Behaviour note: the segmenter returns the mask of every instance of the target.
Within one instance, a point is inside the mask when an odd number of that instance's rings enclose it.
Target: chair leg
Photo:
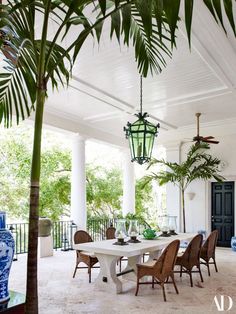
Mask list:
[[[208,261],[206,265],[208,269],[208,274],[210,277],[210,269]]]
[[[171,277],[175,290],[177,294],[179,294],[176,283],[175,282],[174,276],[172,273]]]
[[[203,280],[203,277],[201,271],[200,264],[198,268],[201,280],[201,282],[205,282]]]
[[[213,258],[215,269],[216,272],[218,272],[218,269],[216,263],[215,258]]]
[[[154,277],[152,275],[152,287],[154,290]]]
[[[137,284],[136,289],[135,296],[137,296],[139,289],[139,278],[137,278]]]
[[[77,264],[76,266],[73,274],[73,278],[74,278],[77,270]]]
[[[89,279],[89,283],[91,283],[91,266],[89,266],[88,269]]]
[[[180,266],[180,277],[182,277],[182,272],[183,268],[184,267]]]
[[[121,273],[121,263],[122,263],[120,258],[119,263],[119,270]]]
[[[166,302],[166,296],[165,291],[164,282],[162,282],[161,285],[162,288],[164,301]]]
[[[74,278],[77,271],[77,268],[79,263],[77,262],[76,261],[75,271],[74,269],[73,278]]]
[[[192,288],[193,286],[192,273],[190,269],[189,276],[190,274],[190,282]]]

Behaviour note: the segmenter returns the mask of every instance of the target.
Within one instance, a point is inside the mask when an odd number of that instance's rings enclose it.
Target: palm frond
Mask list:
[[[15,46],[15,52],[16,60],[5,59],[4,72],[0,73],[0,111],[1,119],[4,118],[4,122],[6,127],[11,126],[13,115],[15,115],[17,124],[19,123],[20,119],[24,120],[25,118],[29,116],[36,98],[36,75],[37,71],[34,56],[33,50],[31,44],[27,42],[25,46],[21,47],[17,50]],[[14,39],[15,44],[18,40]]]
[[[164,165],[169,169],[165,171],[162,170],[157,173],[153,173],[144,177],[149,181],[153,180],[158,181],[160,185],[167,184],[165,183],[171,182],[178,185],[185,190],[188,185],[193,181],[197,179],[208,180],[212,178],[216,179],[218,181],[224,181],[224,176],[220,175],[218,167],[220,163],[219,159],[208,154],[205,151],[209,149],[209,145],[205,143],[201,143],[198,145],[192,145],[188,151],[186,161],[179,164],[175,162],[167,162],[163,160],[152,159],[148,167],[148,169],[159,163],[160,164]]]

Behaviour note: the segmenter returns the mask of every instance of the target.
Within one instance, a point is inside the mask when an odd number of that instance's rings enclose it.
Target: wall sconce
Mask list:
[[[191,192],[187,192],[189,193],[186,193],[188,200],[193,200],[195,196],[195,193]]]

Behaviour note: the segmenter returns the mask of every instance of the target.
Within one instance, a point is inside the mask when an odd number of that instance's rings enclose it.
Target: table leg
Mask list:
[[[128,258],[128,262],[126,268],[125,267],[124,272],[129,270],[133,269],[133,272],[126,274],[122,276],[124,279],[129,280],[136,281],[137,279],[136,275],[137,271],[137,269],[136,264],[141,262],[142,255],[135,256],[129,257]]]
[[[159,250],[151,252],[150,251],[148,261],[155,259],[157,259],[161,256],[162,250]]]
[[[107,289],[111,292],[112,290],[117,292],[117,294],[122,292],[122,282],[117,278],[116,273],[116,264],[117,260],[121,257],[111,255],[101,254],[96,253],[96,257],[98,258],[100,265],[100,272],[97,278],[95,283],[99,288],[103,288]]]

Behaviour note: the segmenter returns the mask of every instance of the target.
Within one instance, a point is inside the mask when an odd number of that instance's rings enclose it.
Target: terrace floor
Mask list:
[[[53,257],[39,258],[39,302],[41,314],[81,314],[85,313],[102,314],[116,314],[121,313],[130,314],[149,313],[182,314],[219,313],[213,300],[215,295],[229,295],[235,301],[230,313],[236,313],[236,254],[229,249],[218,248],[216,258],[219,270],[219,273],[215,273],[212,265],[212,276],[208,277],[206,269],[203,265],[202,267],[204,279],[204,283],[200,283],[198,274],[194,274],[194,287],[190,289],[189,278],[184,274],[181,280],[177,274],[176,279],[180,294],[176,295],[172,285],[166,285],[167,297],[167,302],[163,302],[162,292],[158,286],[153,291],[150,286],[141,286],[138,297],[134,297],[135,287],[135,282],[125,282],[124,287],[124,292],[118,295],[97,290],[94,286],[94,281],[99,270],[93,268],[92,275],[92,283],[88,284],[88,276],[85,269],[78,270],[75,278],[72,277],[75,259],[75,251],[63,252],[59,251],[55,252]],[[13,290],[24,293],[26,280],[26,255],[20,255],[17,262],[13,262],[11,271],[9,287]]]

